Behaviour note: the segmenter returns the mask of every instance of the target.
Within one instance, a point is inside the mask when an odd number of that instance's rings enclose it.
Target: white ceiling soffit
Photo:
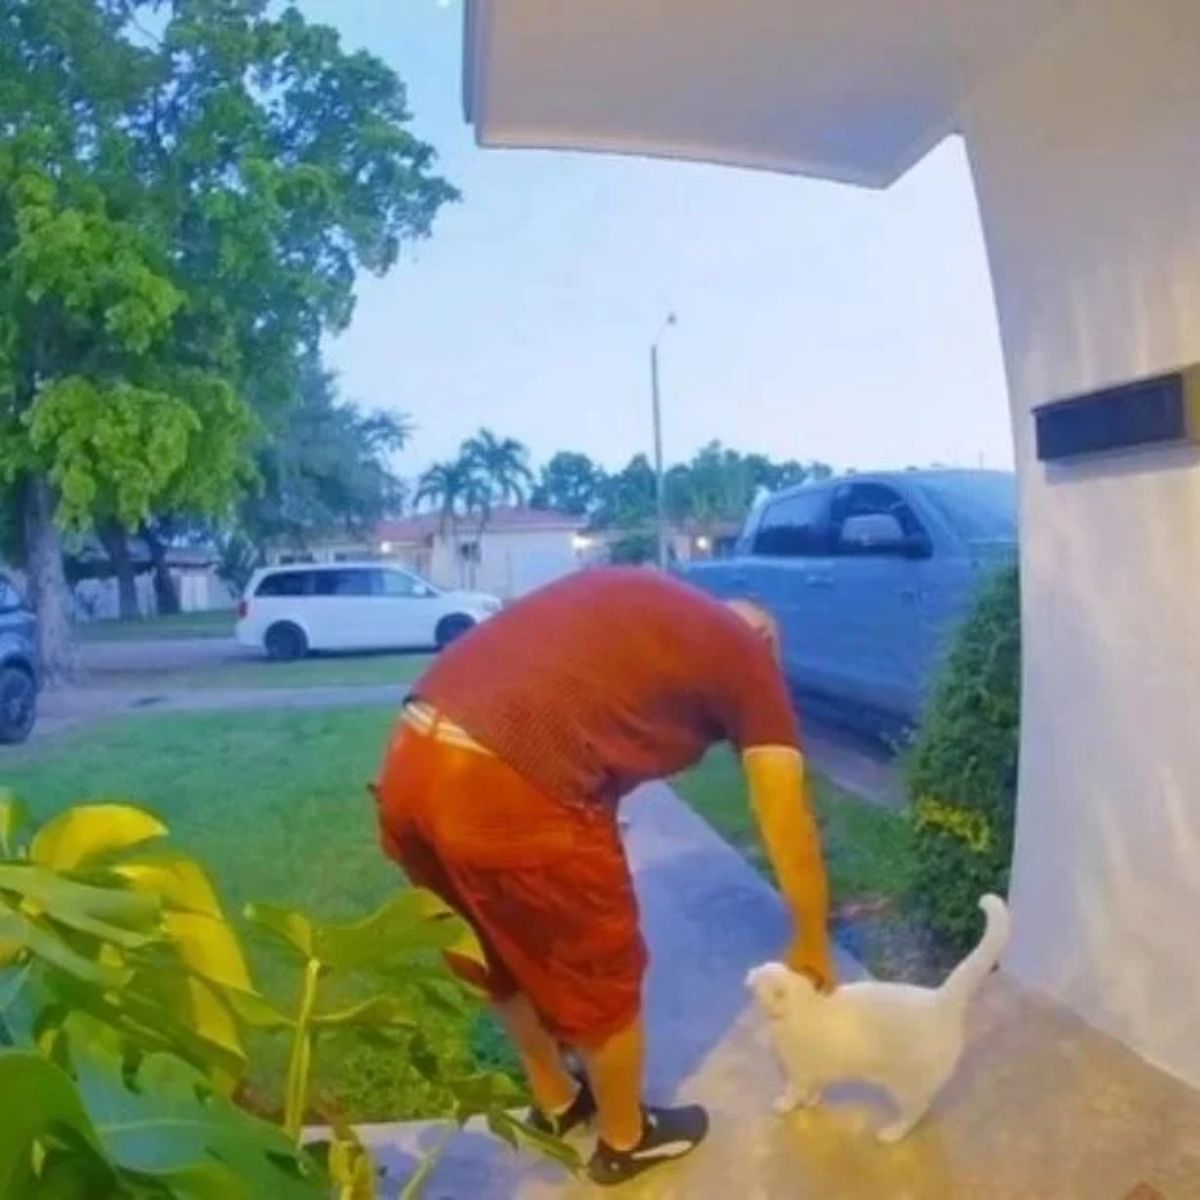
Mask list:
[[[714,162],[799,173],[870,186],[887,186],[955,128],[960,100],[982,79],[998,69],[1078,0],[466,0],[464,91],[466,115],[482,145],[642,154]]]

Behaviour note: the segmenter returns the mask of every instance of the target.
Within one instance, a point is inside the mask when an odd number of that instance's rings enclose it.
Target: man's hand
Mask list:
[[[786,963],[793,970],[809,977],[817,988],[823,992],[831,992],[836,988],[838,980],[831,945],[827,937],[817,941],[805,938],[796,938],[787,952]]]

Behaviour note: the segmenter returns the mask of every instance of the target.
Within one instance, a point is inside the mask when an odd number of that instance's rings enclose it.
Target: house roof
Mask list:
[[[484,146],[593,150],[697,160],[778,170],[873,186],[887,186],[959,125],[962,108],[971,95],[1079,0],[721,0],[467,0],[463,86],[465,114]]]
[[[521,506],[501,506],[492,510],[485,529],[489,533],[526,533],[559,531],[574,532],[583,528],[587,522],[586,518],[555,510],[537,509]],[[438,512],[416,514],[407,518],[384,521],[375,528],[376,540],[402,544],[414,544],[435,535],[442,529],[443,520]]]

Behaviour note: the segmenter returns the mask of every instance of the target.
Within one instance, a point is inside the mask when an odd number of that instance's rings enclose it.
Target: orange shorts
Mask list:
[[[628,1025],[639,1013],[647,955],[640,931],[636,898],[613,806],[572,806],[545,796],[497,757],[420,732],[401,721],[389,745],[378,790],[382,843],[413,883],[434,892],[472,924],[487,957],[486,977],[476,964],[450,961],[456,972],[500,1001],[520,992],[529,999],[550,1033],[567,1045],[597,1046]]]

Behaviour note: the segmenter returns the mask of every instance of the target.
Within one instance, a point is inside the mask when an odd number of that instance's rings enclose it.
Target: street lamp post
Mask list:
[[[671,312],[650,347],[650,368],[654,446],[657,562],[664,571],[668,565],[668,547],[663,460],[662,428],[658,354],[659,344],[667,329],[676,324],[676,314]]]

